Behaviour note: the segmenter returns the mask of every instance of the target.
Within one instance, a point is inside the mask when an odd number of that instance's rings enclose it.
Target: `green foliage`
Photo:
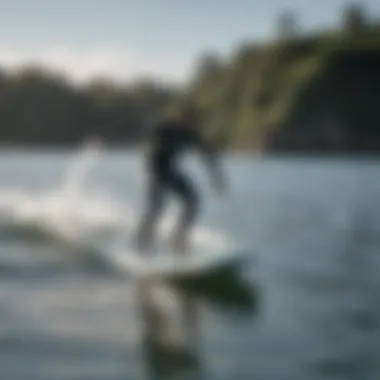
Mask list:
[[[377,103],[380,95],[380,26],[366,25],[363,15],[358,8],[350,8],[346,14],[346,28],[325,30],[306,37],[296,33],[290,38],[283,38],[264,44],[244,43],[228,61],[210,53],[201,57],[191,84],[185,91],[144,79],[129,85],[121,86],[103,78],[97,78],[85,86],[77,87],[69,83],[64,76],[36,67],[27,67],[15,74],[0,69],[0,137],[2,144],[68,145],[77,143],[90,135],[99,135],[112,144],[132,144],[144,137],[149,123],[161,112],[173,114],[184,101],[192,100],[201,107],[206,133],[225,143],[231,149],[265,150],[272,149],[306,149],[330,145],[332,149],[359,150],[369,146],[374,150],[380,150],[380,133],[376,135],[380,121]],[[284,22],[292,30],[295,20],[286,16]]]
[[[81,140],[91,135],[97,135],[102,137],[110,144],[127,144],[132,143],[143,136],[150,116],[160,111],[177,96],[178,91],[174,89],[160,85],[148,80],[140,81],[128,86],[119,86],[103,78],[94,79],[91,83],[81,87],[77,87],[70,84],[65,77],[38,67],[26,67],[15,74],[0,69],[0,137],[2,144],[31,145],[66,145],[76,144]]]
[[[205,122],[206,128],[227,140],[230,147],[236,149],[268,149],[272,144],[273,135],[286,134],[293,128],[301,131],[296,139],[301,139],[308,134],[307,119],[322,108],[323,99],[328,99],[328,95],[333,86],[335,93],[343,99],[348,99],[344,83],[332,80],[331,71],[337,77],[347,74],[347,81],[350,81],[349,71],[353,72],[352,61],[363,62],[363,71],[368,60],[375,61],[377,52],[380,58],[380,28],[369,26],[357,33],[329,30],[307,37],[298,37],[260,46],[245,46],[216,74],[204,79],[202,83],[188,93],[203,109],[208,116]],[[329,109],[330,114],[338,115],[340,120],[345,119],[344,111],[333,103],[324,105],[324,110]],[[360,94],[356,94],[356,100],[346,104],[359,109]],[[371,74],[362,80],[371,81],[378,78],[375,69]],[[380,99],[380,89],[377,90],[371,96]],[[347,128],[358,128],[352,124],[346,123]],[[367,115],[363,114],[361,119],[365,120]],[[370,59],[368,53],[374,54]],[[360,75],[360,69],[355,75]],[[327,75],[331,80],[326,81]],[[323,82],[323,89],[319,84]],[[380,74],[380,65],[377,72]]]

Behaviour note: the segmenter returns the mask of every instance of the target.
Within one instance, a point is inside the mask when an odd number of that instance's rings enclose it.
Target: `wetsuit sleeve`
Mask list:
[[[205,161],[215,186],[220,190],[225,189],[225,180],[222,174],[219,155],[217,149],[211,143],[201,136],[198,135],[196,138],[197,145],[199,150]]]

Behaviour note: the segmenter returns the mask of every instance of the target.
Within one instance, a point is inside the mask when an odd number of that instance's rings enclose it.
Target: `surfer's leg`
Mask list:
[[[188,244],[188,235],[197,215],[199,207],[199,201],[197,192],[189,179],[183,175],[176,172],[171,179],[170,187],[180,199],[182,203],[182,211],[181,218],[175,233],[174,243],[176,248],[182,251],[186,251]]]
[[[145,250],[150,248],[154,234],[154,230],[159,216],[163,207],[165,191],[164,184],[158,177],[152,177],[148,186],[148,190],[147,209],[138,230],[137,243],[139,249]]]

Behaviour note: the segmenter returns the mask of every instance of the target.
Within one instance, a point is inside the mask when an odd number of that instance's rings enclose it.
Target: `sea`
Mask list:
[[[110,242],[122,235],[130,235],[144,212],[145,198],[145,181],[142,158],[135,152],[104,152],[95,159],[85,152],[26,151],[9,149],[0,154],[0,380],[121,380],[144,379],[281,380],[379,380],[380,373],[380,162],[375,159],[358,159],[318,157],[274,157],[254,155],[226,155],[221,159],[229,190],[223,195],[215,194],[205,168],[197,158],[184,163],[200,192],[201,208],[194,234],[198,236],[197,250],[206,254],[212,244],[222,243],[219,247],[238,253],[244,250],[249,257],[243,266],[207,278],[149,283],[153,296],[151,302],[158,314],[158,319],[146,319],[136,279],[121,269],[87,265],[83,257],[91,252],[77,254],[72,248],[77,241],[103,246],[102,238]],[[175,219],[180,211],[175,199],[168,199],[168,206],[163,217]],[[160,336],[162,324],[178,338],[169,340],[167,333]],[[166,297],[166,302],[156,302],[160,289]],[[70,237],[70,245],[61,244]],[[181,308],[187,301],[191,308]]]

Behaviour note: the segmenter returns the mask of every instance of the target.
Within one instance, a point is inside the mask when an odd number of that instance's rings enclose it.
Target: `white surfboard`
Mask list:
[[[240,264],[249,256],[247,252],[235,250],[227,250],[195,249],[190,252],[186,255],[180,255],[173,252],[169,250],[158,250],[153,252],[151,256],[146,256],[140,255],[137,251],[129,250],[113,252],[113,260],[118,262],[118,266],[133,276],[160,277],[188,277],[199,276],[216,271],[220,271]]]

